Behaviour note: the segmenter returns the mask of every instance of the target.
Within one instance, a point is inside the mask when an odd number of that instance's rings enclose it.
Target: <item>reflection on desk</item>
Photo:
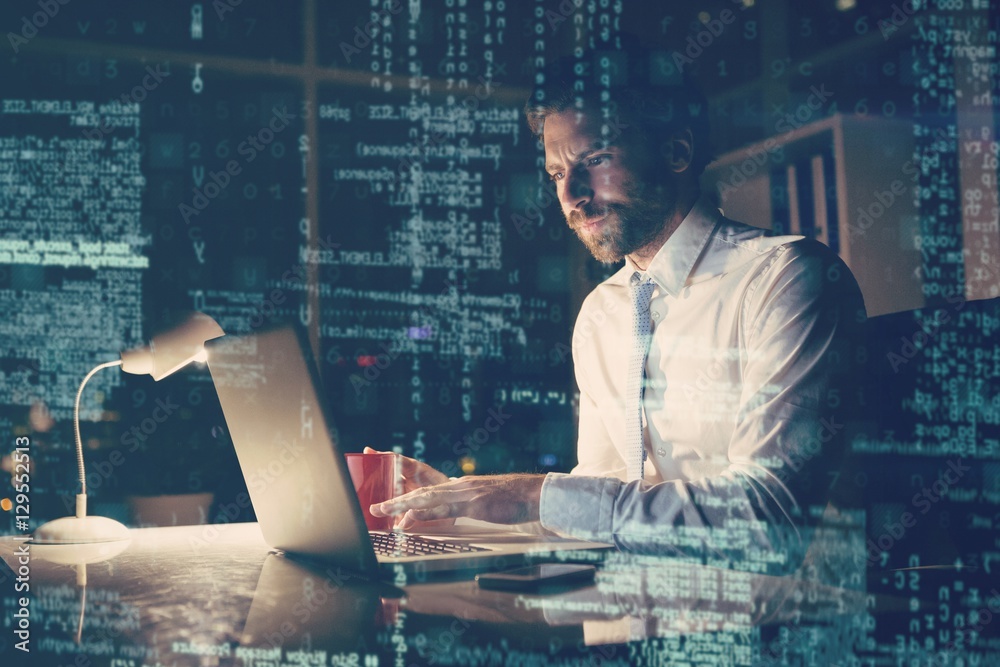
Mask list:
[[[864,587],[732,571],[660,558],[607,554],[593,585],[546,596],[480,590],[470,578],[408,583],[400,588],[383,583],[363,581],[349,572],[270,553],[255,523],[133,530],[131,543],[119,554],[86,566],[86,579],[80,579],[80,567],[50,562],[36,546],[30,558],[30,655],[15,649],[10,620],[20,594],[15,592],[18,541],[0,538],[0,555],[9,569],[0,568],[5,630],[0,640],[0,665],[233,665],[279,667],[286,665],[537,664],[674,664],[708,665],[833,664],[855,657],[865,664],[895,664],[894,656],[904,649],[907,663],[945,665],[971,658],[986,666],[1000,654],[982,632],[973,633],[976,609],[991,602],[985,589],[950,600],[950,614],[970,614],[961,637],[943,620],[933,630],[945,637],[934,645],[897,647],[896,632],[942,614],[941,590],[954,588],[953,571],[919,571],[919,577],[940,579],[932,599],[921,599],[908,588],[914,573],[902,573],[899,595],[877,596],[866,593]]]

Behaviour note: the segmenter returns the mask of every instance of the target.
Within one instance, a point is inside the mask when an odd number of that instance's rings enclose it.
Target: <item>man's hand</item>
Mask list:
[[[425,487],[379,504],[373,504],[369,510],[373,516],[405,515],[396,527],[406,530],[412,528],[417,522],[447,518],[468,517],[494,523],[512,524],[538,520],[541,489],[545,476],[540,474],[510,474],[491,476],[470,476],[432,486]]]
[[[449,477],[425,463],[396,453],[396,458],[399,463],[399,471],[402,491],[401,495],[415,491],[419,489],[444,483],[449,481]],[[438,521],[412,521],[408,529],[414,528],[425,531],[429,531],[453,525],[455,519],[447,519]],[[383,453],[366,446],[363,453]],[[394,528],[399,528],[403,517],[397,517]]]
[[[424,487],[438,485],[450,480],[447,476],[427,464],[405,456],[397,454],[402,484],[402,493],[407,493]],[[382,453],[370,447],[364,447],[364,454]]]

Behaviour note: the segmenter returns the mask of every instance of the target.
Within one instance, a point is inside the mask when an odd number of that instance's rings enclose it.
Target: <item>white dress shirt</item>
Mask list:
[[[622,548],[647,552],[732,554],[788,547],[788,536],[797,541],[807,503],[822,503],[838,433],[843,430],[845,396],[838,369],[847,368],[857,326],[865,319],[862,297],[850,271],[827,246],[796,236],[769,237],[766,231],[726,219],[704,199],[697,203],[649,264],[646,274],[656,282],[650,308],[653,330],[646,370],[643,437],[647,457],[644,479],[626,483],[625,392],[631,336],[631,307],[627,281],[637,269],[631,261],[587,296],[574,328],[572,351],[580,394],[578,464],[570,474],[549,473],[543,484],[540,508],[541,526],[554,532],[614,543]]]

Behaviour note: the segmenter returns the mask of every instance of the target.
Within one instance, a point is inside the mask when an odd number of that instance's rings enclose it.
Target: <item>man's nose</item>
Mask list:
[[[563,206],[568,209],[582,208],[592,200],[594,193],[593,189],[590,187],[589,176],[586,170],[580,169],[569,171],[564,178],[563,197]]]

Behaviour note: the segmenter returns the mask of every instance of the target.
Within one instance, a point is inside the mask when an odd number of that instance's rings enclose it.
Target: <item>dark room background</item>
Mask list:
[[[569,344],[576,313],[589,290],[619,267],[596,264],[566,227],[522,112],[540,66],[573,55],[582,75],[614,85],[631,70],[645,72],[650,86],[669,86],[688,73],[706,93],[715,161],[705,175],[705,189],[732,218],[821,239],[842,255],[860,282],[873,323],[868,378],[858,395],[873,411],[850,445],[859,462],[850,482],[864,495],[869,538],[875,542],[924,489],[938,485],[932,512],[869,565],[879,568],[948,564],[987,577],[999,567],[1000,437],[998,314],[998,11],[988,0],[721,0],[698,2],[456,0],[117,2],[5,2],[0,14],[0,421],[0,454],[10,453],[18,436],[32,439],[32,522],[66,515],[77,488],[71,414],[77,387],[89,369],[144,341],[176,312],[193,309],[212,315],[227,332],[247,332],[280,320],[299,322],[309,334],[344,449],[358,452],[366,445],[419,458],[450,474],[569,470],[575,463],[577,393]],[[245,489],[206,368],[193,366],[159,383],[107,369],[90,381],[81,407],[92,511],[133,525],[252,520],[252,509],[224,510]],[[190,510],[151,511],[142,497],[201,494]],[[873,577],[874,588],[915,584]]]

